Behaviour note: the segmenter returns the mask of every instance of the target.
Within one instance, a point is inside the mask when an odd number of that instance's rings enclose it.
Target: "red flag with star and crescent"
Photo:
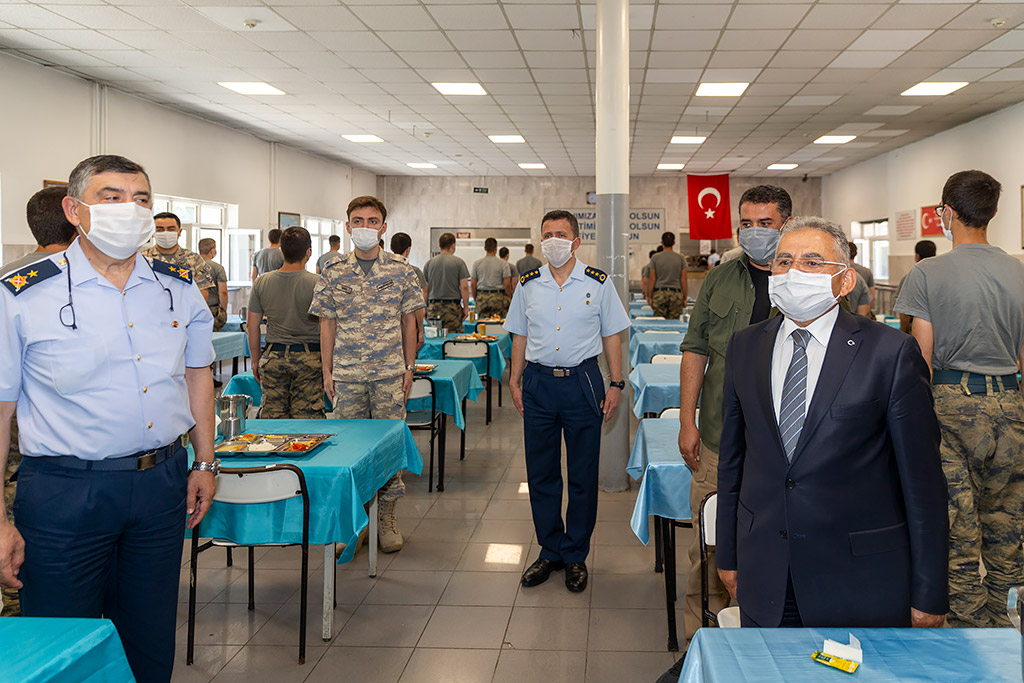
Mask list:
[[[729,174],[711,175],[691,175],[687,174],[687,197],[689,221],[689,236],[691,240],[704,240],[727,239],[732,238],[732,229],[729,190]]]

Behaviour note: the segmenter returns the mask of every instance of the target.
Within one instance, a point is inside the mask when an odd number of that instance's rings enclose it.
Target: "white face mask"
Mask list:
[[[135,202],[94,204],[90,205],[80,202],[81,206],[88,206],[90,215],[90,227],[87,235],[79,225],[79,230],[92,245],[111,258],[118,260],[124,260],[130,257],[149,241],[155,232],[155,225],[152,210]]]
[[[834,275],[823,273],[808,273],[792,268],[785,273],[769,276],[769,295],[772,305],[776,307],[788,318],[796,322],[804,322],[814,320],[825,313],[837,304],[837,299],[832,290],[832,279],[845,272],[847,268]]]
[[[573,241],[555,237],[551,237],[542,241],[542,253],[552,266],[558,268],[564,265],[572,256],[572,247]]]
[[[369,251],[379,244],[379,236],[378,231],[374,229],[357,227],[351,229],[351,236],[354,246],[361,251]]]
[[[951,227],[951,222],[948,227],[944,219],[945,215],[945,209],[949,207],[943,207],[943,211],[940,215],[940,223],[944,235],[949,241],[953,241],[953,235]]]
[[[168,249],[177,246],[178,240],[178,233],[171,231],[166,231],[162,232],[157,232],[154,237],[156,245],[161,248]]]

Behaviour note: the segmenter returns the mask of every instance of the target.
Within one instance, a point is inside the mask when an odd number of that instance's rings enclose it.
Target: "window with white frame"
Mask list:
[[[855,261],[871,270],[876,280],[887,281],[889,277],[889,228],[887,218],[868,221],[851,223],[851,239],[857,246],[858,254]]]
[[[311,240],[311,256],[305,268],[310,272],[316,273],[316,264],[319,257],[330,250],[329,239],[331,235],[344,235],[344,221],[308,216],[303,216],[302,221],[304,226],[310,234]]]
[[[260,248],[261,234],[259,230],[237,230],[238,205],[212,201],[165,195],[154,195],[154,213],[173,212],[181,221],[184,238],[179,241],[185,247],[197,252],[200,239],[210,238],[215,241],[217,255],[213,260],[225,267],[230,285],[248,285],[252,255]]]

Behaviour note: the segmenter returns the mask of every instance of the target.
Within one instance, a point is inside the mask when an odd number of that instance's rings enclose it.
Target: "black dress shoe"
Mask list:
[[[586,589],[588,578],[588,572],[584,562],[578,562],[576,563],[569,563],[566,567],[565,582],[566,586],[570,592],[581,592]]]
[[[531,587],[539,585],[545,582],[549,577],[551,572],[561,570],[565,568],[565,564],[560,561],[551,561],[540,557],[524,573],[521,580],[521,585],[525,587]]]

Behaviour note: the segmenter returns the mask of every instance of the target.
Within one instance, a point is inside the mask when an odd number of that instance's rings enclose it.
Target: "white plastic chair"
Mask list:
[[[309,514],[309,498],[303,473],[297,466],[289,464],[276,464],[263,467],[239,468],[222,468],[216,479],[214,502],[243,505],[262,504],[282,501],[297,497],[302,498],[302,544],[288,543],[259,544],[280,547],[301,544],[302,551],[299,630],[299,664],[304,664],[305,658],[308,578]],[[190,666],[193,662],[195,635],[195,622],[198,558],[199,553],[212,547],[248,547],[248,610],[254,610],[254,546],[235,543],[226,539],[212,539],[200,545],[198,528],[193,530],[190,559],[190,584],[188,614],[186,663]]]
[[[738,606],[732,606],[721,609],[717,616],[717,623],[720,628],[740,628],[741,624],[740,611]]]
[[[638,316],[633,319],[639,321],[649,321],[666,320],[666,318],[659,316]]]
[[[659,414],[658,418],[674,419],[678,419],[680,415],[680,408],[676,407],[670,407],[668,408],[664,408]]]
[[[435,440],[440,434],[443,414],[437,411],[433,380],[428,377],[415,377],[411,386],[408,400],[424,398],[430,398],[430,409],[406,412],[406,422],[411,429],[430,429],[429,450],[428,492],[433,492],[433,479],[435,444]],[[445,454],[444,450],[440,450],[438,455],[439,473],[437,488],[439,492],[444,491],[444,472]]]
[[[681,365],[682,354],[655,354],[651,359],[651,364],[656,364]]]
[[[482,358],[486,359],[486,372],[480,373],[480,377],[486,388],[486,424],[490,424],[492,412],[492,402],[489,348],[487,342],[479,340],[447,340],[442,346],[443,358],[469,359]]]
[[[711,492],[702,500],[699,512],[699,534],[700,542],[702,626],[716,625],[720,627],[735,628],[740,627],[740,616],[739,607],[733,606],[724,608],[716,615],[709,609],[709,571],[708,546],[716,546],[717,498],[717,492]]]
[[[673,335],[678,335],[679,333],[678,331],[668,330],[647,330],[644,334],[650,334]]]

